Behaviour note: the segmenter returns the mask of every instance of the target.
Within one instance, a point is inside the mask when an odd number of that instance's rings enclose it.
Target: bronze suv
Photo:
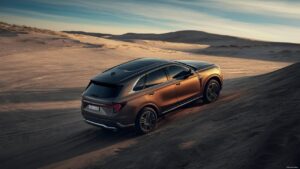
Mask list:
[[[151,58],[141,58],[118,65],[107,70],[92,78],[86,89],[82,95],[82,103],[81,108],[83,117],[87,123],[106,129],[116,130],[120,128],[134,126],[139,133],[146,133],[150,132],[155,128],[157,120],[159,117],[175,109],[201,98],[207,103],[214,102],[218,97],[222,88],[223,78],[219,66],[206,62],[187,60],[178,60],[176,61]]]

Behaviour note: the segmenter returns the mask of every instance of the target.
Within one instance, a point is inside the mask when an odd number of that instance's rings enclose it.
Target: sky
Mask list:
[[[163,33],[181,30],[196,30],[219,34],[269,41],[274,41],[300,43],[300,0],[209,0],[107,0],[0,0],[0,21],[9,23],[18,24],[61,31],[62,30],[70,30],[94,32],[117,34],[121,34],[130,32],[141,33]]]

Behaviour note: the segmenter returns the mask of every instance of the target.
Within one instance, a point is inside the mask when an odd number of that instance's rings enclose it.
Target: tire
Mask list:
[[[136,119],[135,123],[135,127],[138,133],[141,134],[145,134],[149,133],[155,129],[157,120],[157,116],[156,111],[152,108],[148,107],[144,107],[139,113]]]
[[[220,84],[217,80],[211,79],[206,85],[204,91],[204,101],[205,103],[209,103],[213,102],[217,100],[219,96],[221,88]]]

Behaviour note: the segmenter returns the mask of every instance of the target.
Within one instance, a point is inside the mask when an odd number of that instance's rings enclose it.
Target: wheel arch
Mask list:
[[[216,74],[211,74],[213,75],[208,76],[205,81],[203,87],[204,85],[203,91],[209,81],[213,79],[218,81],[220,85],[220,86],[222,90],[223,85],[223,81],[220,75]]]
[[[136,115],[135,119],[138,115],[144,108],[149,107],[155,110],[156,115],[159,116],[160,114],[159,115],[160,109],[157,107],[159,106],[157,106],[153,103],[149,103],[145,104],[139,108],[139,109],[136,114]]]

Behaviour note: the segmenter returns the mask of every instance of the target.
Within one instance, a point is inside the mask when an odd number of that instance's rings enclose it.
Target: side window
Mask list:
[[[145,79],[146,79],[144,75],[142,78],[140,78],[136,84],[133,89],[134,91],[138,91],[143,89],[145,85]]]
[[[189,69],[179,66],[171,66],[167,68],[168,72],[169,75],[171,79],[176,79],[181,77],[185,75],[189,72]]]
[[[146,84],[146,88],[150,87],[166,82],[167,80],[166,74],[164,69],[161,69],[150,73],[147,75]]]

